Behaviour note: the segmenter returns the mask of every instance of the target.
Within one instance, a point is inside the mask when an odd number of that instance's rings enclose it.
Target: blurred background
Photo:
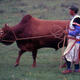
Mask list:
[[[32,68],[32,56],[31,52],[27,52],[21,57],[20,66],[16,68],[14,66],[16,59],[18,55],[19,48],[17,47],[16,43],[13,44],[9,46],[6,46],[0,43],[0,80],[80,80],[80,72],[79,74],[73,73],[68,75],[64,75],[60,72],[64,69],[59,69],[61,53],[61,49],[60,49],[56,51],[54,49],[50,48],[43,48],[38,50],[37,62],[37,66],[36,68]],[[79,7],[80,10],[80,0],[0,0],[0,27],[2,28],[5,23],[6,23],[12,26],[15,25],[20,22],[20,21],[23,17],[25,15],[29,14],[33,16],[41,19],[50,20],[65,20],[70,19],[69,11],[69,7],[72,5],[75,5]],[[80,11],[79,12],[80,14]]]
[[[42,19],[49,19],[51,20],[62,19],[60,20],[65,19],[69,19],[70,15],[69,14],[69,9],[68,9],[71,5],[75,5],[79,7],[80,9],[80,0],[0,0],[0,26],[1,28],[2,24],[7,23],[11,25],[17,24],[22,18],[24,15],[29,14],[30,14],[35,17]]]

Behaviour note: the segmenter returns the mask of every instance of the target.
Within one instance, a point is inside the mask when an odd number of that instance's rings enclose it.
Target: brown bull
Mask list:
[[[63,31],[65,30],[69,23],[69,20],[44,20],[35,18],[30,15],[25,15],[27,16],[24,16],[22,20],[21,19],[20,23],[14,26],[10,27],[7,25],[1,29],[0,30],[0,42],[6,45],[8,45],[12,44],[15,40],[19,49],[20,48],[19,54],[17,59],[16,62],[15,66],[18,66],[19,64],[20,58],[23,53],[27,51],[31,51],[32,53],[33,58],[33,62],[32,66],[34,67],[36,66],[36,62],[37,50],[40,48],[46,47],[50,47],[56,49],[57,51],[58,47],[59,46],[57,46],[59,42],[63,40],[63,35],[64,37]],[[61,48],[62,46],[63,41],[60,45]]]

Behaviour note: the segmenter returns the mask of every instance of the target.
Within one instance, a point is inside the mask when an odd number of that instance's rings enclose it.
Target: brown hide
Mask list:
[[[36,50],[43,47],[51,47],[57,49],[59,48],[57,47],[58,43],[62,40],[59,38],[63,38],[63,32],[66,28],[67,26],[68,28],[69,20],[44,20],[35,18],[30,15],[25,15],[27,16],[24,16],[20,23],[12,27],[12,29],[14,32],[17,38],[25,38],[32,37],[36,37],[35,39],[20,40],[18,40],[16,41],[18,46],[21,50],[30,51]],[[44,37],[47,35],[53,35],[50,37]],[[38,37],[41,36],[45,36],[41,38],[42,37],[38,38],[37,37]],[[59,46],[62,47],[62,44]]]
[[[16,34],[18,38],[19,36],[22,37],[26,37],[30,36],[28,37],[33,36],[43,36],[49,34],[47,35],[51,34],[55,34],[55,33],[58,29],[60,35],[60,31],[61,32],[65,29],[66,29],[67,26],[68,28],[69,20],[44,20],[32,17],[31,15],[27,15],[25,16],[24,16],[20,23],[14,26],[13,27],[14,31],[18,34]]]

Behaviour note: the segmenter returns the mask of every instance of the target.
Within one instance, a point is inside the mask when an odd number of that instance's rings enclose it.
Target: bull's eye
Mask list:
[[[0,30],[0,34],[3,34],[5,32],[1,31]]]

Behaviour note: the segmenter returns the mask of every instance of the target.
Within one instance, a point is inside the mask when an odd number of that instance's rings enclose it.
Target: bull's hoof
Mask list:
[[[35,68],[36,66],[36,64],[32,64],[32,67]]]
[[[14,67],[18,67],[19,65],[20,64],[15,64]]]

